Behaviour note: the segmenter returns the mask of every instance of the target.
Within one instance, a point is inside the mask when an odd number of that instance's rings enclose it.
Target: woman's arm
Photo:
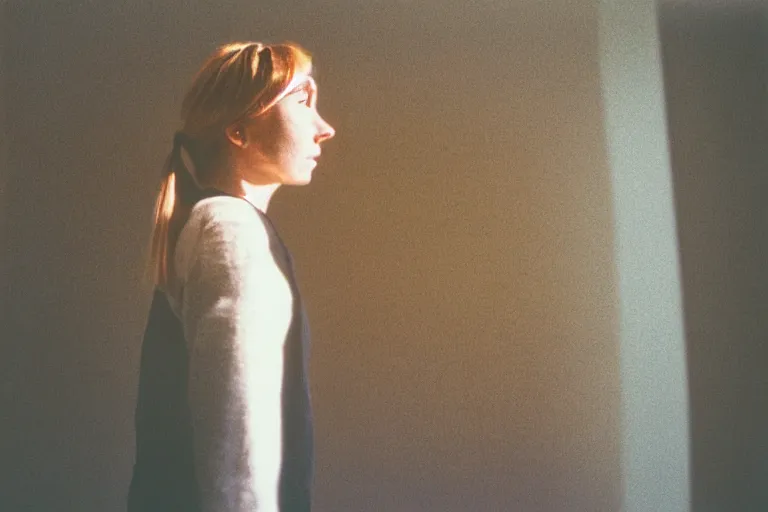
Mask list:
[[[283,372],[283,348],[291,320],[293,301],[290,287],[271,252],[269,233],[258,215],[248,203],[239,199],[217,198],[197,207],[202,209],[195,242],[191,246],[184,275],[180,277],[183,288],[181,315],[190,356],[189,399],[193,427],[195,465],[203,512],[277,512],[282,448],[281,399]]]

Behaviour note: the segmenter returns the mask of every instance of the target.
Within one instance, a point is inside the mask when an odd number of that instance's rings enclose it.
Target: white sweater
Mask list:
[[[285,340],[291,323],[294,299],[289,282],[283,272],[286,263],[273,231],[246,200],[229,196],[205,198],[196,204],[178,240],[175,252],[175,277],[169,288],[169,302],[182,323],[189,354],[189,402],[194,433],[194,459],[203,512],[226,511],[277,512],[281,461],[281,391]]]

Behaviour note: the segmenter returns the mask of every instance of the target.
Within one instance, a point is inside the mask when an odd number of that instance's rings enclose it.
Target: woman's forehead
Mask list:
[[[301,74],[293,77],[293,78],[289,84],[279,96],[272,101],[269,105],[265,107],[263,111],[270,110],[271,107],[281,102],[286,98],[295,94],[305,93],[310,97],[313,104],[317,96],[317,86],[314,78],[307,74]]]
[[[304,92],[315,93],[317,90],[317,85],[313,77],[309,75],[301,75],[294,78],[293,82],[288,88],[287,94],[291,94],[300,92]]]

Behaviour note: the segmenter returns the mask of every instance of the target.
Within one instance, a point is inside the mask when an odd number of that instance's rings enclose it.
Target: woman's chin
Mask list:
[[[299,186],[302,185],[306,185],[310,183],[312,179],[313,171],[317,164],[313,159],[311,165],[304,168],[291,173],[290,179],[292,180],[290,184]]]
[[[312,174],[310,170],[310,172],[299,173],[295,173],[288,177],[284,182],[285,185],[300,186],[307,185],[311,182],[312,178]]]

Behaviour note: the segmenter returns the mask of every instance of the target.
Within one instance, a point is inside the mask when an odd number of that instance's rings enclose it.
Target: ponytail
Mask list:
[[[165,291],[172,273],[173,249],[183,226],[186,221],[193,206],[199,196],[200,190],[194,177],[187,167],[181,153],[182,146],[188,147],[192,140],[182,132],[177,132],[174,137],[173,148],[162,169],[162,180],[155,204],[154,215],[154,220],[150,243],[149,270],[153,284],[157,287]]]

